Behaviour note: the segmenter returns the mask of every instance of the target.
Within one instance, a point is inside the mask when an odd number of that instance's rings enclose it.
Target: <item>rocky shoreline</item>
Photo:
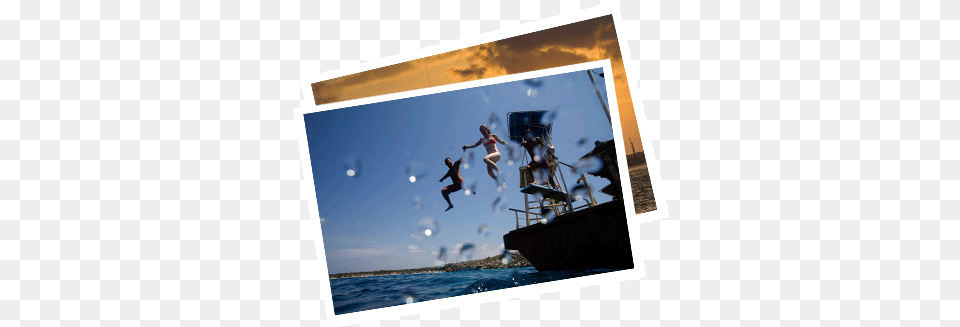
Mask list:
[[[344,273],[328,275],[330,279],[380,276],[414,274],[439,273],[473,270],[500,269],[532,266],[528,260],[519,253],[511,254],[511,261],[506,265],[503,264],[503,254],[482,259],[446,264],[441,267],[428,267],[412,269],[396,270],[384,270],[365,272]]]

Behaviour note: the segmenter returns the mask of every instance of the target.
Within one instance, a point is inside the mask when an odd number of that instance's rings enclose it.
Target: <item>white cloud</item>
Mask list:
[[[420,240],[422,240],[422,237],[418,236],[415,234],[411,233],[410,236],[411,237],[419,241]]]
[[[407,247],[409,250],[409,252],[416,253],[422,253],[426,251],[424,251],[419,249],[417,246],[413,245],[408,245]]]

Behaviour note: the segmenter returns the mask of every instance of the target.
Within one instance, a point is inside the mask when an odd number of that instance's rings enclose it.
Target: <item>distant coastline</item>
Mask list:
[[[445,264],[441,267],[430,267],[396,270],[383,270],[364,272],[360,272],[342,273],[329,275],[329,279],[368,277],[394,275],[421,274],[442,273],[469,270],[501,269],[532,266],[526,258],[519,253],[512,254],[512,259],[510,263],[506,265],[503,264],[503,254],[476,260]]]

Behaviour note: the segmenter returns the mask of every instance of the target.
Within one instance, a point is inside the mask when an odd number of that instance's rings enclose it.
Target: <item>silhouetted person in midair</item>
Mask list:
[[[449,194],[462,189],[463,179],[460,174],[460,165],[462,162],[462,158],[454,162],[450,158],[446,158],[445,163],[448,168],[448,172],[439,181],[441,182],[448,177],[450,177],[453,183],[443,188],[441,192],[444,198],[447,202],[449,206],[445,211],[452,209],[454,207],[449,198]]]

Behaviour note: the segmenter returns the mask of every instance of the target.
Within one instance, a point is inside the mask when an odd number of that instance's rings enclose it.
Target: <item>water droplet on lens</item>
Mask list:
[[[437,222],[433,219],[429,217],[424,217],[419,222],[419,227],[423,234],[427,236],[432,236],[437,234],[438,226]]]
[[[471,256],[474,251],[475,246],[471,243],[467,243],[465,244],[464,244],[460,247],[458,256],[461,260],[465,261],[470,259]]]
[[[461,153],[460,159],[463,160],[462,163],[462,167],[465,169],[469,169],[470,165],[474,162],[474,153],[468,150]]]
[[[532,174],[533,174],[534,182],[539,185],[544,186],[542,185],[547,185],[549,184],[550,174],[548,169],[538,169],[534,170]]]
[[[544,81],[542,78],[531,78],[533,79],[528,79],[524,80],[524,83],[530,87],[535,88],[543,87]]]
[[[540,119],[540,123],[544,125],[549,125],[553,123],[556,119],[558,115],[559,108],[555,109],[553,109],[548,111],[542,115]]]
[[[428,174],[429,170],[427,165],[421,162],[414,161],[407,164],[404,170],[403,176],[407,179],[412,183],[414,183],[418,180],[421,180]]]
[[[501,261],[504,266],[505,266],[509,265],[512,261],[513,260],[512,255],[509,250],[504,249],[502,253],[502,257]]]
[[[508,165],[512,166],[514,163],[514,161],[512,160],[508,160],[507,163]]]
[[[585,137],[580,139],[577,142],[577,146],[581,147],[589,143],[589,139]]]
[[[476,195],[477,193],[477,183],[475,180],[471,179],[465,179],[465,180],[462,184],[463,190],[466,195]]]
[[[574,165],[573,172],[576,176],[582,173],[594,173],[601,170],[603,167],[603,161],[597,157],[593,156],[583,158],[579,159]]]
[[[410,304],[418,301],[418,297],[412,292],[410,291],[407,291],[403,292],[402,297],[404,301],[406,304]]]
[[[546,209],[543,213],[541,222],[545,224],[548,224],[552,222],[556,216],[556,212],[554,210],[550,209]]]
[[[493,211],[499,213],[507,209],[507,198],[502,196],[500,196],[493,202],[492,207]]]
[[[490,130],[495,130],[500,126],[501,122],[498,115],[494,112],[492,112],[488,120],[488,126]]]
[[[527,96],[532,97],[537,97],[538,95],[538,91],[534,89],[528,89],[527,92]]]
[[[418,210],[422,207],[423,200],[422,199],[420,196],[414,196],[412,202],[415,209]]]
[[[478,234],[482,235],[484,237],[488,237],[490,233],[490,227],[486,224],[481,224],[478,228]]]
[[[441,246],[438,251],[438,255],[436,260],[435,263],[438,267],[442,266],[446,264],[447,256],[447,251],[446,247],[442,246]]]
[[[571,188],[570,193],[571,197],[573,197],[575,201],[588,200],[589,202],[589,198],[591,190],[587,185],[583,184],[578,184]]]
[[[524,149],[519,144],[511,143],[506,146],[508,151],[507,150],[508,155],[507,158],[511,161],[515,161],[519,160],[523,157],[524,153]]]
[[[348,156],[345,160],[343,166],[346,176],[356,178],[360,177],[361,171],[361,165],[359,160],[352,156]]]

